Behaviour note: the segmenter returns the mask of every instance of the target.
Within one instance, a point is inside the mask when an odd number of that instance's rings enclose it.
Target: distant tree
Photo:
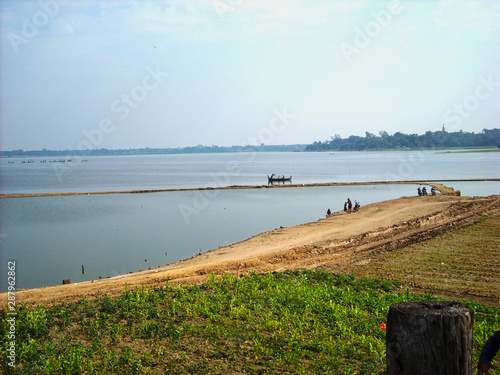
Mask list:
[[[410,134],[409,135],[398,132],[391,136],[385,131],[379,131],[379,137],[369,132],[365,132],[365,137],[353,136],[343,139],[337,134],[329,141],[321,142],[316,142],[306,147],[307,151],[340,150],[344,151],[389,148],[432,148],[455,147],[488,146],[496,147],[500,146],[500,129],[485,129],[479,134],[464,132],[463,131],[450,133],[443,131],[432,132],[428,130],[424,135]]]

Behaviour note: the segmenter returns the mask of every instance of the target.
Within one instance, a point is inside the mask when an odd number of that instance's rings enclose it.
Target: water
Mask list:
[[[21,163],[31,159],[21,158],[0,159],[1,182],[0,193],[67,192],[81,192],[119,190],[176,188],[239,185],[259,185],[268,183],[266,175],[293,175],[293,183],[394,181],[399,180],[420,180],[499,178],[500,153],[448,153],[440,151],[395,151],[389,152],[278,153],[185,154],[171,155],[87,157],[86,162],[76,158],[66,158],[64,163],[50,163],[61,158],[32,158],[33,163]]]
[[[496,181],[458,181],[448,182],[444,181],[443,184],[448,186],[452,186],[455,190],[459,190],[463,196],[487,196],[496,194],[500,194],[500,182]]]
[[[90,195],[0,199],[2,268],[12,259],[17,261],[17,288],[28,288],[61,284],[63,279],[69,278],[75,282],[117,275],[178,261],[207,250],[243,240],[259,233],[283,226],[295,225],[324,218],[327,209],[341,210],[347,197],[358,200],[362,205],[407,195],[416,195],[416,185],[368,185],[362,186],[311,187],[278,189],[250,189],[170,192],[143,194]],[[118,190],[263,184],[267,181],[266,174],[294,174],[294,183],[431,179],[456,178],[498,178],[498,157],[496,153],[444,154],[426,151],[422,153],[401,152],[371,153],[292,153],[134,156],[89,158],[58,178],[48,162],[21,163],[21,159],[2,160],[2,192],[42,192]],[[499,193],[499,182],[454,182],[448,184],[462,191],[463,195],[490,195]],[[6,277],[0,279],[0,290],[6,291]]]
[[[116,275],[169,263],[215,248],[243,240],[261,232],[278,228],[317,220],[324,217],[328,208],[337,211],[343,209],[343,203],[348,197],[359,200],[362,204],[394,198],[404,195],[415,195],[416,185],[376,185],[370,186],[268,189],[221,190],[206,192],[188,191],[140,194],[95,195],[6,199],[0,201],[2,212],[8,213],[4,221],[2,246],[5,260],[13,259],[17,261],[18,287],[26,288],[59,284],[68,277],[74,282]],[[85,265],[85,275],[81,273],[81,265]]]

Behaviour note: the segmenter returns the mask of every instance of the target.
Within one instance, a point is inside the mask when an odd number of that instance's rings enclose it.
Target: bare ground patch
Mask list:
[[[391,280],[399,280],[411,288],[425,290],[435,293],[456,296],[462,296],[482,300],[486,298],[491,300],[497,307],[500,297],[500,282],[498,278],[498,271],[500,267],[500,215],[482,219],[478,222],[468,227],[446,233],[428,240],[416,243],[392,252],[387,252],[364,263],[359,263],[346,267],[345,271],[361,276]]]

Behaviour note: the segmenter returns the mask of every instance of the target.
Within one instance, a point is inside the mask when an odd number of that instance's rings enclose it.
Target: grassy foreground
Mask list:
[[[76,303],[47,305],[29,309],[22,306],[18,311],[16,339],[16,366],[14,370],[6,364],[7,341],[2,341],[0,364],[4,373],[44,374],[243,374],[313,374],[318,373],[341,374],[376,374],[385,372],[385,331],[381,330],[391,304],[408,300],[435,299],[429,295],[414,295],[401,288],[399,283],[317,271],[294,271],[261,275],[212,277],[202,285],[166,285],[162,288],[126,290],[122,296],[114,298],[106,297],[90,301],[83,299]],[[489,334],[500,327],[500,309],[468,302],[475,311],[474,358],[476,362],[482,344]],[[1,313],[0,337],[6,337],[8,328],[6,310]]]

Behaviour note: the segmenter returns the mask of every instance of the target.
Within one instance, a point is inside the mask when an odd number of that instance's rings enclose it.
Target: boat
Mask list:
[[[273,174],[270,176],[266,176],[268,177],[268,181],[269,183],[278,182],[287,182],[292,180],[292,176],[288,177],[284,176],[276,176]]]

